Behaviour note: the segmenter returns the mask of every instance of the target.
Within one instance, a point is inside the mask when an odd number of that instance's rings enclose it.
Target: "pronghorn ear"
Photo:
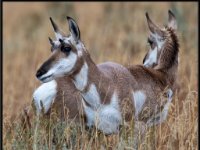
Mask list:
[[[149,16],[147,12],[146,13],[146,17],[149,29],[153,34],[157,34],[156,33],[161,36],[163,36],[163,34],[159,27],[155,24],[153,23]]]
[[[173,14],[171,10],[168,10],[168,16],[169,14],[168,21],[168,27],[171,27],[172,29],[177,30],[177,22],[174,14]]]
[[[74,19],[70,18],[72,17],[67,16],[67,20],[69,25],[69,29],[72,36],[76,42],[79,40],[80,40],[80,31],[78,26]]]

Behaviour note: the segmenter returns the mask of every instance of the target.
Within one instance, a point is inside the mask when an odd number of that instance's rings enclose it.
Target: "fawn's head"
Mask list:
[[[80,39],[80,32],[79,28],[77,24],[72,18],[68,17],[67,18],[67,22],[68,20],[70,34],[69,36],[65,36],[64,34],[58,27],[55,23],[51,17],[50,19],[51,23],[55,32],[56,40],[52,40],[50,37],[49,39],[51,46],[52,55],[44,62],[38,70],[36,74],[36,76],[39,80],[43,82],[47,82],[52,80],[58,77],[62,77],[66,75],[69,75],[78,70],[83,62],[83,56],[86,52],[85,48],[83,44]]]
[[[162,63],[162,65],[165,64],[165,67],[168,67],[172,64],[170,63],[174,63],[175,58],[177,55],[179,46],[177,37],[175,33],[177,29],[177,24],[176,19],[173,13],[169,10],[168,13],[168,24],[163,28],[158,27],[155,23],[154,25],[147,12],[146,15],[147,21],[150,32],[150,34],[147,40],[150,46],[150,48],[147,53],[144,59],[143,60],[143,65],[147,67],[153,67],[157,65]]]

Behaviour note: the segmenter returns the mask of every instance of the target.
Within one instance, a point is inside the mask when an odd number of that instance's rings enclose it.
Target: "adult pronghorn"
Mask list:
[[[80,38],[80,32],[77,24],[72,18],[68,17],[67,18],[69,25],[70,35],[66,36],[62,33],[60,31],[52,19],[51,20],[56,36],[56,41],[50,40],[53,52],[50,58],[41,66],[36,75],[38,79],[45,83],[48,90],[44,88],[37,89],[33,96],[36,105],[40,110],[40,99],[46,104],[45,110],[47,111],[57,94],[57,90],[61,88],[61,85],[68,82],[73,83],[77,90],[80,91],[82,97],[83,97],[82,101],[87,119],[87,124],[89,127],[94,125],[100,130],[107,134],[118,132],[119,126],[122,122],[122,120],[129,121],[133,116],[136,121],[141,120],[148,123],[149,125],[155,122],[153,115],[156,109],[158,113],[160,107],[168,107],[168,102],[162,103],[159,99],[159,95],[166,87],[168,85],[165,78],[162,78],[162,73],[159,73],[155,70],[146,68],[140,65],[127,68],[119,64],[108,62],[97,65],[93,62],[88,52],[84,46]],[[68,76],[66,78],[67,82],[61,83],[56,82],[54,80],[64,76]],[[144,113],[143,108],[148,107],[148,115],[140,116]],[[156,121],[157,123],[162,121],[162,115],[156,115],[159,117]],[[170,89],[167,95],[169,95],[168,99],[171,100],[172,93]],[[129,106],[127,110],[123,111],[123,106],[127,104]],[[150,20],[147,14],[148,23]],[[171,24],[171,19],[168,23]],[[53,91],[50,94],[49,90]],[[169,15],[171,17],[170,12]]]

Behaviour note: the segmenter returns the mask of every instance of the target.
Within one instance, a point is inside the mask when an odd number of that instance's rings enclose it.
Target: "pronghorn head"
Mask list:
[[[178,50],[178,41],[177,37],[175,33],[177,29],[177,24],[176,19],[173,13],[169,10],[168,13],[168,24],[163,28],[158,27],[157,25],[153,23],[148,14],[147,12],[146,15],[148,26],[150,31],[150,35],[147,40],[150,46],[150,48],[147,53],[144,59],[143,60],[143,65],[146,67],[154,67],[159,64],[163,62],[160,61],[165,61],[165,64],[168,60],[168,63],[172,63],[169,61],[173,61],[174,60],[169,60],[176,56],[172,56],[175,51],[173,53],[172,51],[173,47],[177,47]],[[165,58],[165,59],[162,58],[166,57]],[[173,57],[172,58],[168,58],[171,57]],[[169,66],[168,64],[167,68]],[[167,51],[168,49],[168,53]]]
[[[67,20],[69,25],[70,34],[69,36],[65,36],[58,27],[55,23],[51,17],[50,19],[51,23],[55,32],[56,40],[52,40],[50,37],[49,40],[51,45],[51,49],[52,53],[49,59],[45,61],[42,65],[38,70],[36,74],[36,76],[39,80],[43,82],[47,82],[52,80],[58,77],[64,77],[62,76],[73,74],[71,73],[76,72],[79,67],[83,62],[83,56],[86,51],[84,46],[80,39],[80,33],[79,28],[75,21],[71,18],[67,16]]]

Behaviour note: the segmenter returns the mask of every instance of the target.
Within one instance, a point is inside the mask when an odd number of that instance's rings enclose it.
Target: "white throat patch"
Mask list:
[[[75,76],[75,80],[73,81],[76,87],[79,91],[83,91],[86,86],[88,82],[88,67],[87,63],[84,63],[84,64],[81,69],[79,73]]]
[[[158,50],[156,46],[153,51],[152,49],[152,51],[149,55],[148,59],[146,59],[143,65],[146,67],[150,67],[151,66],[155,63],[157,62],[157,56]]]
[[[88,104],[89,103],[93,108],[93,109],[97,109],[100,105],[100,97],[99,93],[98,93],[95,85],[93,84],[91,84],[89,89],[86,93],[82,93],[83,98],[84,96],[85,102],[86,100]]]

